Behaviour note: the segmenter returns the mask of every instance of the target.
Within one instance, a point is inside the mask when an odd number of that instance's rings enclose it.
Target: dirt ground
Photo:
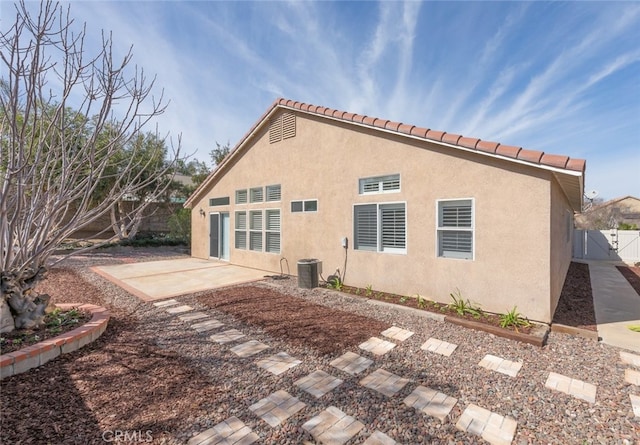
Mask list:
[[[634,289],[640,297],[640,267],[636,266],[617,266],[617,268],[621,273],[627,280]]]

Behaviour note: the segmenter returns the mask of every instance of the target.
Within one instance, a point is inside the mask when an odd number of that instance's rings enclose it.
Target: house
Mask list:
[[[581,209],[586,161],[462,136],[278,98],[224,160],[189,198],[184,206],[192,209],[192,256],[200,258],[218,258],[235,264],[279,273],[282,258],[286,258],[294,275],[298,259],[315,258],[321,260],[325,278],[339,268],[346,284],[406,295],[419,295],[441,302],[451,302],[450,294],[456,290],[486,311],[503,313],[514,307],[533,320],[549,322],[555,310],[572,256],[573,214]]]
[[[640,199],[632,196],[625,196],[614,199],[593,206],[588,210],[576,216],[576,228],[588,230],[602,230],[620,228],[637,229],[640,228]]]

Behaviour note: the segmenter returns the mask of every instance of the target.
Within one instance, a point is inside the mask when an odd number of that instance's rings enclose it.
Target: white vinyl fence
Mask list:
[[[599,260],[622,261],[634,263],[640,261],[640,230],[619,230],[615,229],[607,230],[578,230],[574,230],[573,257],[577,259],[594,260]]]

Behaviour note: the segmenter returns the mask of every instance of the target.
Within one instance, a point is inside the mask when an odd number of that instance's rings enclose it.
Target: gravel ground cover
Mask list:
[[[153,443],[178,444],[232,416],[236,416],[260,436],[260,444],[298,444],[313,438],[300,427],[305,421],[333,405],[366,425],[350,443],[361,443],[377,428],[401,443],[482,443],[481,439],[456,430],[455,423],[466,406],[472,403],[518,421],[514,443],[620,443],[634,444],[640,442],[640,418],[633,416],[629,394],[638,394],[638,388],[624,382],[624,373],[627,366],[620,362],[619,349],[589,340],[551,332],[547,346],[539,348],[429,319],[390,307],[371,305],[365,300],[323,289],[299,290],[294,280],[267,281],[238,289],[257,287],[295,298],[301,308],[318,305],[372,319],[384,325],[397,325],[416,333],[384,356],[372,356],[354,346],[339,346],[329,353],[288,340],[285,335],[275,335],[254,322],[240,320],[232,314],[199,301],[207,292],[176,298],[180,303],[189,305],[246,334],[245,340],[258,340],[271,347],[252,358],[240,358],[229,350],[239,342],[221,346],[209,340],[210,333],[197,333],[177,317],[141,301],[89,270],[88,266],[175,257],[174,251],[102,252],[75,258],[66,263],[56,279],[54,274],[47,285],[56,302],[83,302],[106,305],[113,315],[106,332],[97,342],[53,361],[40,368],[2,381],[0,443],[104,443],[103,434],[118,430],[150,432]],[[306,407],[274,429],[252,413],[249,406],[279,390],[285,390],[305,403]],[[444,424],[402,404],[402,400],[420,384],[459,399]],[[594,405],[544,387],[550,371],[599,385]],[[359,384],[361,378],[380,368],[411,380],[394,397],[386,397]],[[319,369],[345,380],[339,387],[318,399],[299,389],[293,382]],[[331,361],[348,350],[374,360],[373,366],[356,377],[329,366]],[[257,367],[254,361],[282,351],[303,362],[277,377]],[[487,353],[524,364],[515,378],[477,366]],[[422,351],[420,347],[430,336],[459,345],[450,358]],[[254,313],[268,308],[269,299],[253,299]]]

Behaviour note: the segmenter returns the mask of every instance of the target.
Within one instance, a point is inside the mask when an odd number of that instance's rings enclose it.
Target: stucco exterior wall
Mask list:
[[[270,144],[266,126],[247,143],[251,146],[234,164],[226,164],[227,170],[201,199],[193,205],[192,256],[209,258],[209,212],[229,212],[231,217],[230,262],[273,272],[280,272],[280,258],[286,258],[294,276],[298,258],[319,258],[323,263],[323,273],[325,277],[338,268],[343,272],[346,258],[345,284],[408,295],[420,294],[437,301],[450,302],[449,294],[456,290],[488,311],[504,313],[517,304],[519,311],[534,320],[550,321],[550,296],[555,293],[559,275],[551,277],[552,259],[550,238],[551,202],[554,192],[550,173],[525,165],[367,129],[304,114],[297,114],[296,137]],[[407,254],[396,254],[354,250],[353,205],[364,203],[387,203],[406,202]],[[473,198],[475,209],[474,260],[439,258],[436,249],[437,199]],[[281,208],[281,254],[274,254],[234,249],[235,210]],[[235,190],[281,183],[282,197],[281,202],[235,205]],[[358,178],[397,173],[401,174],[401,191],[372,195],[358,195]],[[291,213],[291,200],[318,199],[318,211],[314,213]],[[230,205],[209,207],[209,198],[226,197],[230,198]],[[348,250],[343,249],[340,242],[343,237],[349,238]],[[205,217],[200,216],[200,208],[206,213]]]
[[[558,182],[552,177],[550,180],[551,187],[550,244],[551,248],[550,289],[550,296],[549,305],[550,317],[552,317],[557,306],[572,257],[573,248],[574,215],[570,205]]]

